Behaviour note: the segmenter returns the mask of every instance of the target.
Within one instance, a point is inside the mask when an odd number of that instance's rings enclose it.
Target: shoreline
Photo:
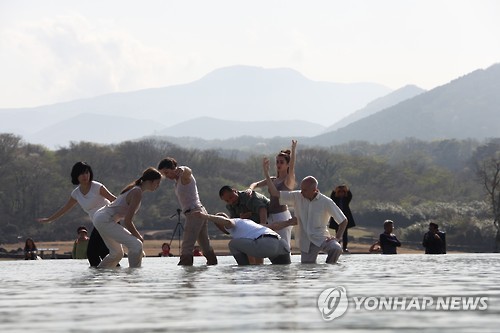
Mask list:
[[[68,258],[71,254],[74,241],[54,241],[50,242],[36,242],[37,248],[46,248],[44,249],[57,248],[56,255],[62,258]],[[144,251],[147,257],[156,257],[161,251],[161,247],[163,243],[170,243],[170,240],[145,240],[144,245]],[[210,241],[211,244],[217,256],[226,256],[230,255],[228,247],[228,243],[231,239],[216,239]],[[355,254],[370,254],[368,250],[371,245],[357,242],[349,242],[349,253],[344,255]],[[398,249],[398,254],[423,254],[425,250],[419,250],[403,246]],[[19,248],[24,248],[24,242],[17,243],[0,245],[0,247],[5,248],[10,256],[10,250],[16,250]],[[174,239],[171,243],[171,253],[178,258],[179,255],[179,241]],[[300,254],[294,240],[292,240],[292,254]],[[24,254],[20,255],[20,258],[1,257],[1,252],[0,254],[0,260],[4,259],[11,260],[9,259],[16,260],[20,259],[24,260]],[[46,259],[50,259],[51,251],[45,251],[44,258]]]

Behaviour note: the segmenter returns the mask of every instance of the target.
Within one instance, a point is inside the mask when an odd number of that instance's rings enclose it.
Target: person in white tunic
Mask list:
[[[307,176],[301,181],[300,190],[292,191],[278,191],[269,175],[269,161],[266,157],[263,162],[264,175],[265,175],[271,195],[278,197],[280,203],[294,206],[295,210],[294,213],[298,220],[298,228],[296,228],[296,238],[298,241],[301,253],[301,263],[316,263],[318,252],[323,251],[327,253],[326,263],[335,264],[342,252],[342,248],[340,244],[344,231],[347,225],[347,219],[338,206],[334,203],[332,199],[319,192],[317,180],[312,176]],[[338,230],[335,237],[331,237],[327,227],[331,216],[339,225]]]
[[[43,223],[51,222],[63,216],[68,212],[78,203],[83,210],[87,213],[91,222],[96,211],[113,201],[117,198],[101,183],[93,180],[93,172],[91,166],[85,162],[81,161],[74,164],[71,171],[71,180],[73,185],[78,185],[71,193],[70,197],[64,206],[59,209],[49,217],[40,218],[36,221]],[[88,244],[87,251],[87,258],[91,267],[97,267],[101,261],[110,251],[105,244],[96,228],[93,228]]]
[[[98,210],[94,216],[93,224],[98,230],[110,251],[108,255],[104,258],[98,266],[98,268],[111,268],[116,267],[124,255],[123,244],[128,248],[128,255],[129,267],[140,267],[142,262],[143,252],[143,238],[134,225],[133,219],[140,207],[143,193],[145,191],[153,191],[157,189],[161,181],[161,174],[154,168],[150,167],[144,171],[141,177],[124,188],[124,189],[114,202]]]

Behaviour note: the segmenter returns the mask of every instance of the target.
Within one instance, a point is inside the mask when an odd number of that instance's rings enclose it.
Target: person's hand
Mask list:
[[[36,222],[43,223],[50,223],[51,221],[47,218],[40,218],[36,219],[38,221]]]
[[[269,173],[270,166],[270,162],[268,158],[266,157],[264,157],[263,160],[263,166],[264,174],[267,176]]]
[[[249,196],[251,196],[253,191],[251,188],[249,188],[245,190],[244,193],[245,193]]]
[[[326,241],[328,242],[331,241],[337,241],[335,242],[340,243],[340,240],[338,238],[331,236],[332,237],[327,237]]]
[[[297,140],[293,140],[292,138],[292,146],[291,144],[292,150],[296,148],[297,144]]]
[[[298,220],[297,217],[293,217],[288,220],[288,221],[290,225],[296,225],[298,224]]]
[[[183,175],[184,170],[182,168],[178,167],[177,167],[175,171],[176,178],[177,176],[178,178],[181,177],[182,173]]]

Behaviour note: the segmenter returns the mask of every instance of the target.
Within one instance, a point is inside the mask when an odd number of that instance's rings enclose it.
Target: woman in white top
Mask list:
[[[276,157],[276,171],[277,173],[275,177],[271,177],[272,181],[278,190],[289,191],[294,189],[296,185],[295,170],[296,147],[297,143],[297,140],[292,140],[291,150],[281,150]],[[268,218],[267,222],[269,228],[275,230],[288,245],[291,249],[291,236],[292,226],[290,226],[277,230],[273,224],[293,218],[287,206],[288,205],[281,205],[277,197],[270,196],[270,204],[268,210]],[[249,187],[252,191],[257,187],[266,187],[267,183],[266,178],[262,180],[251,184]]]
[[[157,189],[161,181],[161,175],[159,171],[151,167],[144,171],[141,177],[124,188],[121,193],[114,202],[98,210],[94,216],[93,222],[111,252],[104,258],[98,266],[98,268],[111,268],[116,267],[124,255],[123,244],[128,248],[128,255],[129,267],[140,267],[142,262],[143,252],[143,238],[136,228],[132,220],[139,209],[141,204],[143,191],[153,191]]]
[[[91,166],[86,163],[79,161],[72,168],[71,174],[72,184],[78,185],[72,192],[66,204],[49,217],[37,219],[40,222],[51,222],[63,216],[69,211],[78,203],[83,210],[89,215],[91,222],[96,211],[105,206],[117,198],[102,184],[93,180],[93,172]],[[94,228],[90,237],[87,250],[87,258],[91,266],[96,267],[109,252],[109,251],[97,230]]]

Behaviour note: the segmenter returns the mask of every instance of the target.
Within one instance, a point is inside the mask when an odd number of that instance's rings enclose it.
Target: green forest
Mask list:
[[[429,222],[436,222],[447,234],[448,247],[464,251],[487,252],[495,251],[495,240],[497,233],[495,218],[498,214],[498,186],[500,138],[480,142],[473,140],[447,140],[428,142],[411,139],[376,145],[365,142],[355,142],[324,148],[301,146],[300,138],[297,149],[296,176],[298,181],[309,174],[318,178],[320,191],[329,196],[335,185],[346,183],[354,195],[351,206],[357,225],[381,232],[383,220],[390,219],[395,221],[398,238],[410,244],[419,244]],[[224,211],[225,207],[218,195],[219,188],[227,184],[243,191],[253,182],[263,178],[262,157],[273,158],[277,152],[265,155],[257,152],[246,154],[246,158],[235,158],[239,139],[235,139],[232,149],[209,149],[183,148],[177,144],[158,138],[104,145],[87,142],[72,143],[67,147],[54,150],[25,142],[21,137],[11,134],[0,134],[0,230],[0,243],[13,243],[30,236],[40,241],[74,240],[76,228],[81,224],[91,228],[91,221],[78,206],[59,220],[49,224],[39,224],[35,218],[49,216],[67,201],[73,188],[70,176],[71,168],[76,161],[85,161],[92,166],[95,180],[101,182],[116,195],[128,184],[139,177],[144,169],[150,166],[156,167],[161,158],[172,156],[182,165],[190,166],[196,179],[202,202],[209,212]],[[171,181],[164,179],[157,191],[145,194],[142,205],[135,222],[141,232],[172,229],[177,221],[176,213],[178,206]],[[212,228],[213,237],[220,233]]]

